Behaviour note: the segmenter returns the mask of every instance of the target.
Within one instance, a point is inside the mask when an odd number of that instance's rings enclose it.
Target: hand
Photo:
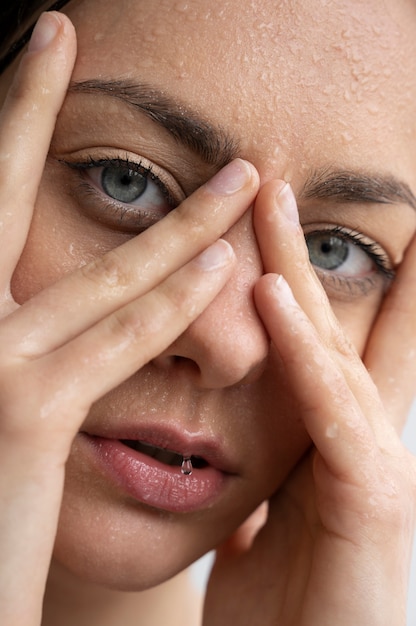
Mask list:
[[[415,517],[416,483],[416,461],[402,444],[395,429],[402,425],[414,392],[414,362],[416,351],[416,281],[414,277],[416,262],[416,239],[409,247],[403,264],[379,314],[369,339],[363,363],[345,336],[331,309],[325,294],[309,262],[303,234],[296,220],[296,204],[290,189],[275,181],[264,186],[257,197],[254,219],[266,271],[274,272],[283,267],[289,283],[295,286],[295,298],[286,281],[275,274],[264,275],[255,288],[256,305],[284,365],[288,382],[313,445],[269,503],[268,518],[259,531],[259,523],[243,526],[219,551],[208,586],[204,626],[227,624],[281,626],[404,626],[408,572]],[[398,372],[393,388],[390,381],[393,372]],[[289,240],[294,243],[290,246],[281,245]],[[365,366],[371,369],[372,379]]]
[[[32,626],[40,624],[44,589],[52,552],[62,494],[65,464],[73,440],[93,403],[170,345],[204,309],[220,291],[231,274],[234,261],[233,251],[225,241],[218,240],[250,205],[258,190],[258,177],[253,167],[242,160],[230,164],[159,223],[135,239],[63,278],[20,306],[12,298],[10,281],[25,244],[53,129],[68,86],[76,54],[76,40],[72,25],[64,15],[50,13],[41,17],[41,24],[52,37],[48,44],[37,27],[29,52],[25,55],[1,114],[0,125],[0,240],[0,264],[2,268],[0,314],[0,518],[0,597],[2,626]]]

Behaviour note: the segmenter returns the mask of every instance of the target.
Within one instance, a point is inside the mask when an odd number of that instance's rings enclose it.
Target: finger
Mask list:
[[[62,104],[69,81],[76,54],[76,41],[73,27],[66,16],[52,12],[42,15],[35,29],[27,52],[23,58],[7,97],[0,116],[0,257],[2,288],[8,283],[19,258],[26,240],[39,185],[57,116]]]
[[[296,204],[294,197],[288,186],[284,187],[282,182],[275,181],[274,193],[266,193],[268,189],[262,189],[263,195],[256,201],[257,226],[264,251],[265,264],[268,271],[283,272],[288,282],[293,285],[296,298],[317,329],[319,334],[328,346],[337,350],[341,358],[343,370],[366,415],[374,415],[373,405],[381,396],[384,408],[382,412],[398,428],[402,427],[415,392],[416,356],[416,289],[414,275],[416,260],[415,244],[411,247],[394,283],[381,309],[367,346],[364,361],[377,388],[377,393],[368,393],[369,383],[365,370],[360,366],[360,360],[347,340],[331,308],[325,293],[309,261],[303,234],[298,226]],[[382,428],[390,432],[383,420],[376,419],[373,425],[379,436]],[[291,233],[289,246],[287,233]],[[265,227],[268,218],[269,228]],[[303,279],[300,285],[299,276]]]
[[[336,364],[370,424],[379,442],[388,440],[391,436],[391,428],[381,416],[385,414],[378,391],[355,348],[346,336],[332,309],[326,293],[311,264],[303,232],[299,223],[296,201],[290,186],[280,181],[272,181],[267,189],[263,188],[256,201],[255,214],[256,231],[260,244],[266,270],[282,274],[290,285],[299,307],[316,330],[317,336],[326,348],[327,354]],[[315,367],[316,377],[320,376],[319,368]]]
[[[3,320],[0,332],[0,343],[5,351],[9,350],[21,356],[31,357],[48,352],[63,344],[108,315],[151,289],[213,242],[231,227],[252,202],[258,188],[258,176],[253,166],[244,161],[237,159],[222,170],[211,180],[183,202],[178,208],[145,232],[97,260],[62,279],[57,283],[38,294],[7,319]]]
[[[109,316],[55,352],[47,355],[34,363],[39,378],[49,376],[46,400],[42,410],[42,416],[49,419],[56,447],[56,431],[60,428],[58,421],[73,435],[77,431],[91,404],[132,375],[145,364],[169,346],[198,316],[220,291],[231,274],[234,261],[234,256],[231,246],[224,240],[220,240],[153,290]],[[66,409],[70,410],[70,416],[66,415]]]
[[[370,336],[364,356],[364,361],[378,389],[387,413],[395,427],[400,430],[403,426],[411,404],[416,392],[416,236],[410,245],[392,286],[384,301]]]
[[[376,421],[382,419],[381,407],[375,402],[371,413],[365,416],[361,407],[337,362],[320,338],[316,329],[294,298],[291,290],[282,276],[277,279],[275,275],[266,275],[260,280],[255,289],[256,304],[273,342],[282,360],[288,380],[306,428],[315,445],[333,471],[341,476],[348,476],[356,468],[373,457],[379,445],[387,449],[394,445],[385,429],[377,428]]]
[[[129,305],[96,326],[54,355],[49,355],[42,361],[28,363],[39,382],[47,380],[44,403],[36,404],[41,389],[36,384],[35,393],[31,394],[27,383],[21,394],[16,394],[16,378],[13,376],[14,388],[12,414],[8,421],[2,414],[2,436],[0,440],[0,452],[6,472],[0,476],[0,492],[10,514],[0,519],[0,554],[12,568],[12,580],[4,581],[8,592],[4,606],[11,606],[17,615],[21,615],[13,600],[22,598],[16,580],[25,582],[25,589],[31,592],[23,613],[29,605],[31,616],[39,614],[42,585],[44,586],[56,527],[62,490],[64,464],[68,456],[72,440],[85,416],[91,403],[166,347],[189,325],[220,290],[231,273],[234,257],[230,244],[220,241],[143,298]],[[15,532],[15,520],[22,515],[31,519],[29,532]],[[39,574],[34,585],[29,578],[35,563]],[[18,549],[34,545],[35,550]],[[30,397],[29,415],[27,401],[28,393]],[[29,557],[22,562],[21,554]],[[2,387],[8,384],[2,379]],[[39,540],[39,529],[43,533]]]
[[[262,187],[256,200],[254,215],[254,222],[261,249],[265,272],[283,274],[287,282],[291,285],[298,303],[315,326],[319,334],[330,343],[333,341],[332,330],[338,327],[338,322],[329,304],[327,296],[310,262],[303,231],[299,222],[296,200],[289,184],[279,180],[275,180]]]

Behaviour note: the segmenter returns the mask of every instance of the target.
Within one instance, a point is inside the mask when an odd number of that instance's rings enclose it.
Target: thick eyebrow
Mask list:
[[[202,161],[218,170],[238,155],[240,148],[238,140],[219,126],[213,124],[161,90],[146,83],[138,83],[123,79],[111,80],[92,79],[71,83],[69,93],[78,93],[102,95],[118,99],[128,106],[138,110],[165,129],[178,141],[199,156]],[[302,198],[328,199],[338,203],[371,203],[388,204],[405,203],[416,210],[416,199],[408,185],[391,175],[384,175],[353,171],[326,168],[319,170],[314,170],[308,178],[301,193]]]
[[[94,79],[71,83],[69,93],[97,94],[115,98],[145,114],[149,118],[167,130],[174,138],[196,154],[207,164],[220,169],[237,155],[239,148],[238,141],[232,137],[223,129],[214,125],[191,111],[185,106],[173,99],[154,87],[144,83],[138,83],[125,80],[105,80]]]
[[[408,185],[391,175],[384,175],[346,170],[323,169],[323,170],[314,171],[305,184],[301,196],[306,198],[329,199],[334,202],[341,203],[367,203],[390,204],[404,203],[416,210],[416,199]]]

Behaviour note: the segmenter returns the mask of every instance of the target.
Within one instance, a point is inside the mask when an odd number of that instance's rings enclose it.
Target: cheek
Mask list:
[[[29,235],[25,248],[14,273],[11,284],[12,293],[15,299],[20,305],[57,280],[65,273],[65,268],[70,266],[70,255],[65,247],[59,243],[64,244],[61,237],[56,237],[53,230],[47,228],[37,212],[34,217]]]
[[[11,285],[13,295],[16,301],[21,304],[68,273],[77,269],[127,240],[128,236],[110,231],[82,216],[74,206],[70,197],[58,191],[51,193],[44,182],[40,189],[36,203],[30,231],[24,250],[14,273]]]
[[[363,356],[366,344],[383,299],[383,294],[377,293],[373,295],[364,296],[359,303],[347,305],[340,303],[331,303],[333,310],[343,329],[347,336],[355,347],[359,355]]]

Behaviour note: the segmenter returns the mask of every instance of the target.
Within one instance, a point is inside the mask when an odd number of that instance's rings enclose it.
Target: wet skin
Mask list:
[[[416,17],[412,3],[340,2],[329,11],[324,1],[292,4],[233,2],[209,8],[203,1],[181,4],[170,2],[135,3],[90,0],[70,3],[66,11],[77,29],[79,50],[72,87],[59,117],[36,207],[31,233],[12,285],[16,301],[23,302],[67,272],[119,245],[157,220],[203,183],[230,158],[237,155],[254,163],[262,184],[276,178],[290,182],[297,198],[305,235],[340,227],[357,256],[346,269],[316,269],[340,322],[361,354],[393,270],[398,266],[415,230],[415,202],[410,190],[416,191],[415,155],[415,46],[412,26]],[[270,344],[253,302],[252,289],[264,269],[249,210],[226,234],[239,259],[233,275],[219,296],[172,346],[93,406],[81,430],[104,436],[133,424],[201,433],[220,442],[234,471],[224,491],[207,510],[183,514],[166,513],[141,505],[105,478],[92,461],[81,435],[75,439],[67,468],[66,486],[55,553],[56,559],[74,572],[115,587],[145,588],[166,579],[224,539],[260,502],[275,491],[308,447],[310,441],[296,413],[296,400],[288,393],[280,360]],[[125,161],[149,168],[170,192],[169,199],[155,184],[151,198],[126,211],[104,197],[98,172],[104,161],[114,167]],[[143,102],[150,92],[152,99],[190,122],[174,133],[129,101]],[[303,274],[296,258],[279,268],[302,298]],[[198,119],[203,122],[203,136],[211,135],[210,152],[194,149],[187,140]],[[397,92],[392,76],[409,90]],[[352,244],[359,238],[365,249]]]

